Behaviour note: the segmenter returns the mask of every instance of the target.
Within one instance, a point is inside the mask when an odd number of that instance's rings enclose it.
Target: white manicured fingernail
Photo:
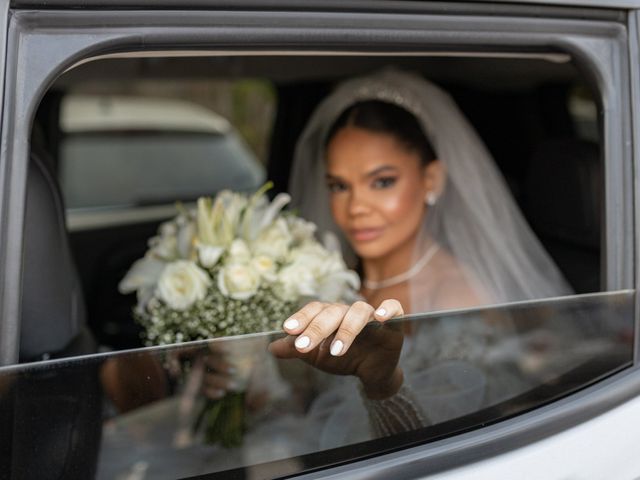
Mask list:
[[[284,322],[283,327],[286,329],[291,330],[295,329],[299,327],[299,321],[293,318],[290,318]]]
[[[295,342],[295,346],[302,349],[307,348],[310,344],[310,338],[306,336],[301,336],[303,337],[298,337]]]
[[[385,316],[387,313],[387,311],[383,308],[379,308],[375,313],[380,316]]]
[[[336,340],[332,345],[330,351],[333,356],[337,356],[342,352],[343,348],[343,342],[339,340]]]

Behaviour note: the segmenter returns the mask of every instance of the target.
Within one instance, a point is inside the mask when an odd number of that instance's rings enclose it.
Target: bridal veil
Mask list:
[[[417,118],[435,150],[437,158],[443,162],[447,177],[445,188],[435,205],[429,208],[423,222],[423,232],[449,251],[470,273],[470,280],[479,283],[480,290],[488,293],[492,302],[500,303],[564,295],[571,292],[561,274],[528,225],[515,203],[487,148],[448,94],[433,84],[416,75],[392,69],[385,69],[374,74],[349,80],[341,84],[319,106],[311,117],[296,146],[289,189],[293,199],[292,204],[301,216],[317,223],[320,231],[328,230],[336,233],[341,240],[346,259],[354,255],[331,217],[328,192],[325,183],[325,139],[332,124],[345,109],[357,102],[368,100],[381,100],[403,107]],[[418,295],[412,295],[411,312],[426,311]],[[422,257],[423,252],[415,252],[415,259]],[[417,286],[409,285],[414,292]]]

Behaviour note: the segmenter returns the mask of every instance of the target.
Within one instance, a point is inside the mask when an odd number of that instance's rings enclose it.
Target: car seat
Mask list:
[[[534,230],[571,285],[577,293],[597,292],[601,289],[601,272],[600,261],[603,173],[598,146],[594,143],[572,138],[559,138],[545,141],[537,148],[532,156],[526,177],[524,206],[528,218]]]
[[[0,420],[1,424],[0,457],[3,468],[0,477],[15,479],[93,478],[96,467],[101,428],[101,393],[98,376],[98,365],[94,362],[75,362],[67,364],[57,364],[53,369],[36,365],[31,369],[21,370],[12,380],[10,388],[0,399]],[[28,176],[24,237],[23,289],[20,346],[20,362],[26,362],[95,352],[95,346],[85,324],[84,304],[79,282],[68,244],[63,203],[49,157],[39,143],[39,137],[35,126]]]

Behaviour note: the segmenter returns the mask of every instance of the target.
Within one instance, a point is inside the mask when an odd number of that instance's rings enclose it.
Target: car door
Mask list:
[[[17,2],[8,9],[2,131],[0,216],[2,281],[0,308],[0,418],[9,434],[0,439],[1,458],[8,478],[87,477],[172,478],[210,475],[264,478],[297,475],[312,477],[417,478],[449,471],[463,479],[467,471],[453,469],[495,457],[504,465],[526,465],[521,457],[497,457],[542,440],[561,442],[563,432],[580,439],[590,431],[570,430],[595,417],[617,426],[638,407],[632,402],[622,414],[608,411],[635,399],[640,383],[634,367],[637,335],[634,182],[637,151],[634,141],[637,64],[629,60],[637,49],[637,19],[626,10],[523,5],[408,3],[285,4],[238,9],[218,4],[185,6],[109,3],[80,11],[63,0],[57,3]],[[74,296],[73,267],[65,267],[65,241],[53,251],[44,248],[43,262],[35,261],[29,240],[66,233],[59,223],[44,229],[53,212],[29,221],[34,161],[32,123],[38,103],[51,83],[65,71],[89,60],[142,56],[169,57],[185,54],[244,59],[243,66],[284,59],[294,72],[311,53],[315,65],[348,73],[345,64],[369,61],[381,66],[392,54],[414,63],[424,58],[463,58],[483,69],[482,59],[513,58],[517,61],[574,62],[597,93],[599,145],[603,189],[597,271],[599,292],[456,311],[419,314],[397,321],[430,332],[424,348],[462,343],[461,348],[424,366],[412,387],[416,400],[433,415],[429,421],[389,436],[374,436],[369,430],[368,407],[352,381],[334,378],[298,361],[276,361],[265,348],[279,333],[99,354],[88,338]],[[199,360],[219,348],[238,348],[262,378],[282,385],[283,395],[256,407],[242,448],[231,451],[200,444],[191,423],[202,401],[198,392]],[[127,373],[129,393],[137,404],[127,412],[118,412],[118,400],[105,401],[105,368]],[[63,305],[43,303],[53,282],[62,289]],[[32,339],[38,362],[17,364]],[[286,180],[288,165],[270,164],[270,175]],[[624,446],[634,439],[633,434],[615,439]],[[27,278],[56,278],[41,285]],[[480,358],[473,353],[478,345],[486,345]],[[381,334],[394,335],[394,323]],[[603,459],[615,465],[622,460],[612,457]],[[283,142],[283,152],[294,144]]]

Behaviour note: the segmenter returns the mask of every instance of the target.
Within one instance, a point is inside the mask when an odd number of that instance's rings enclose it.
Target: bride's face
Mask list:
[[[427,167],[422,166],[419,154],[407,148],[389,134],[372,132],[358,127],[349,126],[338,131],[327,146],[327,182],[330,193],[332,214],[338,226],[343,230],[357,254],[362,258],[369,259],[380,258],[411,242],[416,238],[425,210],[424,198],[429,190]]]

